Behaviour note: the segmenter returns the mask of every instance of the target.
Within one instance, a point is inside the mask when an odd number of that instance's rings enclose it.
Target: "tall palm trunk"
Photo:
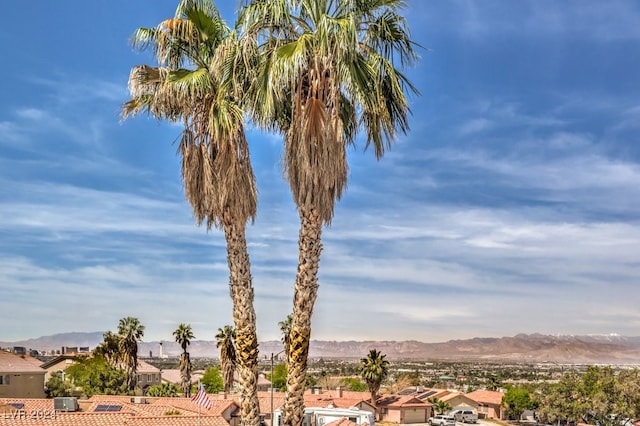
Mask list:
[[[181,374],[181,385],[184,397],[191,397],[191,364],[189,352],[183,351],[181,358],[180,364]]]
[[[317,275],[322,247],[321,243],[322,221],[317,209],[306,207],[299,207],[301,224],[299,236],[299,260],[294,292],[293,316],[289,340],[289,359],[284,408],[284,425],[302,426],[304,411],[304,395],[311,328],[311,320],[313,308],[316,299],[318,287]]]
[[[227,256],[230,273],[230,287],[233,304],[233,314],[236,336],[237,368],[239,379],[242,426],[259,426],[259,401],[257,395],[258,361],[258,344],[255,323],[255,311],[253,306],[254,294],[250,269],[250,262],[247,247],[244,223],[240,224],[229,221],[223,226],[227,245]]]

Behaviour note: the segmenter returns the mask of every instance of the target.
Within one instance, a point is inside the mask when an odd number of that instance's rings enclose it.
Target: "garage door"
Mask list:
[[[427,409],[421,408],[416,409],[408,409],[404,410],[403,423],[407,424],[416,423],[425,423],[425,410]]]

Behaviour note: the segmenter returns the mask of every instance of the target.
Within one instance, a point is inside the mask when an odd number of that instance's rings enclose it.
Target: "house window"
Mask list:
[[[153,375],[149,374],[147,376],[147,382],[152,382],[152,376]]]
[[[9,385],[10,383],[10,375],[8,375],[4,376],[0,375],[0,385]]]
[[[381,414],[388,414],[388,408],[381,408]]]

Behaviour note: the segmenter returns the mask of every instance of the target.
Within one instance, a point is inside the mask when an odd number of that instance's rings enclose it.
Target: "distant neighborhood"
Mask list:
[[[453,364],[443,368],[432,363],[421,364],[414,361],[395,361],[392,373],[393,380],[387,381],[374,402],[364,384],[357,377],[355,365],[346,361],[318,359],[310,369],[311,381],[304,395],[305,413],[316,417],[316,426],[360,426],[374,423],[447,425],[448,417],[459,423],[464,420],[503,422],[514,420],[538,424],[542,410],[533,390],[528,403],[515,407],[512,390],[528,389],[528,385],[536,381],[562,385],[562,373],[554,372],[544,375],[520,366],[511,370],[472,363],[462,366]],[[230,391],[207,392],[212,406],[206,409],[194,403],[189,396],[153,396],[149,390],[155,387],[169,386],[180,387],[183,376],[178,368],[165,368],[178,361],[157,350],[156,357],[141,357],[137,361],[135,394],[119,395],[94,394],[87,397],[78,388],[71,395],[61,396],[48,395],[47,385],[54,376],[65,378],[66,373],[71,366],[92,356],[92,347],[63,346],[56,350],[38,351],[18,346],[0,350],[0,425],[16,424],[95,425],[193,425],[196,418],[203,425],[240,426],[240,400],[232,385]],[[285,393],[270,378],[275,378],[274,365],[266,360],[259,375],[258,390],[260,417],[264,425],[279,424]],[[426,364],[438,376],[428,384],[419,372]],[[205,371],[195,369],[190,378],[195,383],[202,379]],[[469,380],[471,375],[486,376],[482,387]],[[634,418],[627,417],[625,426],[640,425]],[[637,369],[625,369],[621,374],[634,373],[638,377]],[[600,424],[586,420],[572,424]],[[640,403],[640,395],[628,395]],[[458,371],[452,377],[445,373],[453,370]],[[463,413],[469,413],[470,417],[461,417]],[[46,423],[54,418],[57,423]],[[491,372],[481,372],[482,367]],[[559,424],[569,424],[568,420]]]
[[[161,383],[180,384],[180,373],[174,369],[161,370],[142,359],[138,361],[137,382],[141,392],[135,396],[93,395],[85,400],[80,397],[62,397],[46,398],[45,385],[54,373],[63,372],[78,359],[89,354],[88,348],[63,347],[58,354],[43,362],[21,346],[0,352],[0,424],[19,424],[28,417],[56,416],[57,424],[82,425],[133,425],[168,424],[175,425],[188,424],[196,416],[200,416],[203,425],[236,426],[240,424],[238,394],[222,392],[209,395],[214,405],[204,412],[187,397],[148,397],[143,391]],[[314,386],[305,392],[305,406],[320,409],[337,409],[358,410],[369,413],[380,421],[402,424],[426,423],[434,414],[433,398],[447,403],[452,408],[465,408],[475,411],[480,419],[503,419],[502,392],[482,390],[466,393],[443,389],[424,388],[420,386],[408,387],[397,392],[384,394],[372,405],[369,392],[344,390],[339,385],[334,389],[324,389],[320,386]],[[259,387],[260,415],[266,424],[270,424],[272,412],[280,409],[285,401],[283,392],[271,389],[272,385],[263,372],[260,376]]]

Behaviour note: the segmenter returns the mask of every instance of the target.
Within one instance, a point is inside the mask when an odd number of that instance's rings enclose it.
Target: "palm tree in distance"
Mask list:
[[[293,314],[289,314],[284,320],[278,323],[281,333],[281,340],[284,347],[285,361],[288,365],[289,358],[290,342],[290,334]]]
[[[103,333],[103,342],[98,345],[93,351],[95,355],[102,356],[108,364],[116,368],[120,366],[122,357],[120,350],[120,337],[116,334],[110,331],[106,331],[108,332]]]
[[[138,318],[131,317],[120,318],[117,332],[119,339],[119,343],[122,363],[127,374],[127,388],[132,392],[136,385],[136,376],[138,361],[138,343],[143,336],[145,327],[140,322]]]
[[[206,223],[208,230],[215,226],[223,230],[226,240],[230,290],[233,306],[242,421],[244,426],[256,426],[260,423],[257,393],[258,344],[255,324],[254,295],[246,237],[246,223],[256,217],[257,194],[243,122],[243,112],[239,104],[239,95],[251,77],[248,71],[255,67],[235,64],[234,59],[243,60],[247,57],[235,57],[236,35],[226,26],[214,4],[209,0],[182,0],[178,5],[174,18],[165,20],[154,28],[139,28],[133,35],[133,46],[141,50],[150,49],[156,56],[158,66],[139,65],[133,68],[129,80],[131,100],[124,104],[122,114],[124,118],[146,112],[159,119],[182,123],[184,127],[179,146],[179,152],[182,158],[182,175],[186,195],[198,224]]]
[[[300,217],[299,258],[294,290],[288,374],[284,410],[284,424],[299,426],[302,422],[308,353],[311,334],[311,319],[317,293],[322,227],[331,223],[335,204],[346,187],[348,167],[345,148],[354,142],[358,128],[366,132],[366,147],[372,146],[377,158],[381,158],[399,132],[407,132],[409,108],[405,92],[417,92],[413,86],[395,65],[407,66],[417,59],[405,19],[397,13],[404,4],[402,0],[361,0],[345,1],[323,0],[246,0],[239,21],[246,37],[259,46],[262,56],[250,94],[250,111],[255,121],[264,128],[279,130],[284,134],[284,170]]]
[[[384,381],[388,374],[389,364],[385,356],[375,349],[371,349],[366,358],[362,358],[359,365],[359,373],[367,385],[371,394],[371,400],[374,407],[377,407],[377,395],[382,382]]]
[[[183,352],[182,352],[180,360],[179,367],[181,374],[181,385],[184,397],[191,397],[191,374],[192,366],[189,353],[187,349],[191,342],[195,337],[191,325],[181,323],[173,333],[175,340],[181,347]]]
[[[225,325],[223,328],[219,328],[215,337],[217,342],[216,347],[220,348],[220,360],[222,373],[224,384],[224,392],[229,393],[233,385],[235,369],[236,369],[237,357],[235,345],[235,329],[230,325]]]

